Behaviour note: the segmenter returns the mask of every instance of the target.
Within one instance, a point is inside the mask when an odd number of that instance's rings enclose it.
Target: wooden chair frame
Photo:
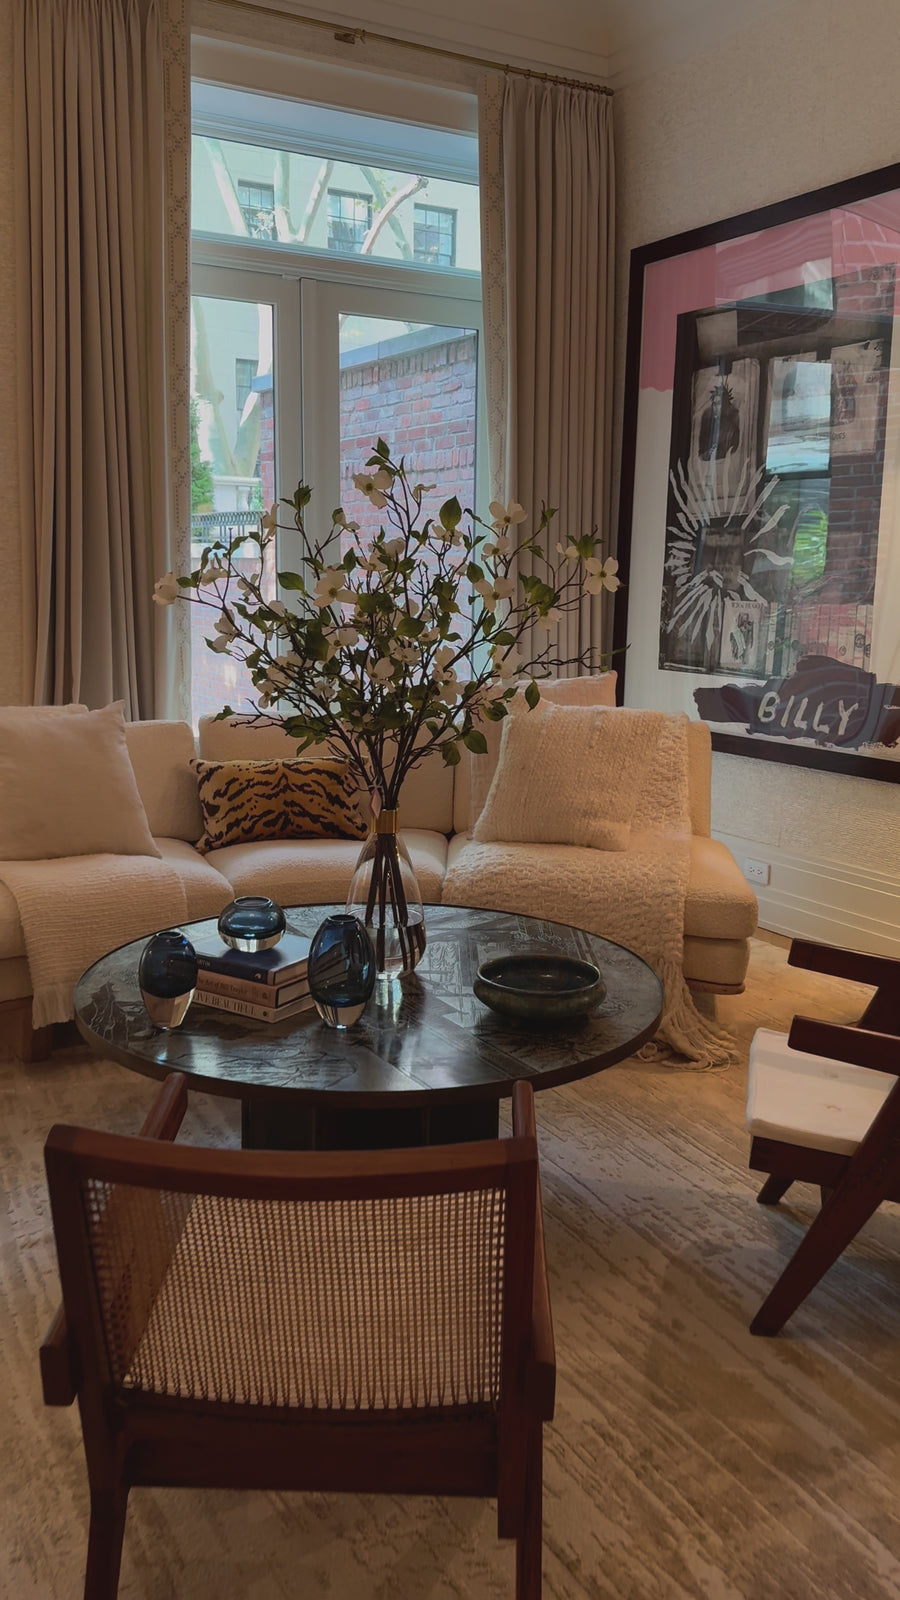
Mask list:
[[[40,1351],[45,1403],[62,1406],[79,1400],[91,1500],[85,1600],[113,1600],[117,1593],[128,1493],[136,1485],[475,1495],[498,1499],[498,1537],[516,1539],[516,1600],[539,1600],[541,1590],[542,1514],[542,1428],[554,1410],[555,1358],[545,1255],[532,1090],[525,1082],[513,1086],[513,1137],[462,1145],[378,1152],[299,1153],[227,1151],[172,1146],[187,1105],[185,1079],[174,1073],[166,1082],[137,1139],[56,1126],[46,1142],[46,1163],[64,1300]],[[147,1188],[263,1199],[360,1199],[446,1193],[496,1182],[505,1188],[506,1200],[499,1404],[438,1409],[287,1411],[218,1402],[202,1404],[120,1392],[111,1381],[81,1188],[88,1177]]]
[[[801,1016],[794,1017],[788,1040],[790,1047],[810,1055],[826,1057],[888,1073],[898,1080],[852,1156],[764,1138],[752,1138],[749,1168],[769,1174],[757,1197],[759,1204],[776,1205],[795,1180],[819,1185],[823,1206],[752,1322],[751,1333],[770,1337],[778,1332],[884,1200],[900,1200],[900,962],[795,939],[788,958],[790,965],[878,987],[857,1025],[844,1027]]]

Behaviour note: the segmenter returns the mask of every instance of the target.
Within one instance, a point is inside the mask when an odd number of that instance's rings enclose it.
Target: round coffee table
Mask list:
[[[379,985],[360,1022],[348,1032],[331,1029],[312,1011],[272,1025],[194,1004],[178,1031],[161,1032],[150,1023],[140,998],[137,971],[144,938],[109,953],[85,972],[75,990],[76,1019],[81,1034],[97,1053],[159,1080],[174,1070],[185,1074],[190,1089],[241,1099],[243,1145],[258,1148],[382,1148],[497,1136],[499,1100],[511,1094],[515,1079],[528,1078],[536,1090],[586,1076],[623,1060],[654,1035],[661,1015],[662,987],[653,970],[633,952],[587,932],[549,921],[494,911],[436,905],[426,907],[427,948],[417,970],[396,983]],[[472,985],[479,965],[491,956],[537,950],[585,958],[600,968],[608,991],[595,1012],[582,1019],[538,1026],[501,1019],[474,996]],[[317,905],[287,909],[288,926],[309,937],[327,914],[342,907]],[[215,919],[183,925],[187,937],[210,938],[216,930]]]

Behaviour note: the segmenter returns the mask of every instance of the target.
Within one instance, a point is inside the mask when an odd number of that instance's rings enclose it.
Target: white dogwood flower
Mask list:
[[[502,502],[494,501],[490,503],[489,510],[494,530],[500,531],[519,524],[525,520],[527,514],[524,508],[512,498],[508,505],[504,506]]]
[[[366,496],[373,505],[379,509],[385,506],[387,502],[384,491],[391,488],[392,482],[392,474],[384,469],[379,469],[374,473],[365,472],[354,474],[354,486]]]
[[[325,609],[333,603],[351,600],[353,596],[346,586],[346,574],[342,568],[327,568],[322,573],[319,579],[314,592],[315,602],[320,609]]]
[[[604,589],[614,593],[619,587],[621,580],[616,576],[619,563],[615,557],[607,557],[604,562],[595,557],[591,557],[586,560],[585,564],[588,574],[584,586],[587,593],[598,594]]]
[[[179,586],[173,572],[169,571],[154,584],[153,602],[160,606],[169,606],[176,600]]]

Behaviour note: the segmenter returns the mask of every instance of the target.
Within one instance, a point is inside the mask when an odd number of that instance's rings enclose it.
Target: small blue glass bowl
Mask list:
[[[218,918],[218,934],[225,944],[238,951],[253,953],[270,949],[277,945],[285,931],[286,922],[284,910],[270,898],[262,896],[239,896],[227,905]]]

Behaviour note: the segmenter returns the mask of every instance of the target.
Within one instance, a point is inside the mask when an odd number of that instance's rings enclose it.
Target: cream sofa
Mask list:
[[[237,894],[266,893],[285,905],[343,901],[360,847],[357,840],[271,841],[229,846],[201,856],[194,847],[203,829],[192,761],[197,754],[209,759],[295,755],[297,747],[277,728],[208,719],[202,721],[197,742],[187,723],[145,722],[126,727],[128,750],[151,831],[165,862],[176,870],[184,887],[190,920],[214,916]],[[711,746],[708,729],[698,722],[689,728],[689,782],[692,831],[691,864],[684,918],[684,974],[692,989],[736,994],[743,986],[757,911],[754,896],[726,847],[710,837]],[[401,826],[426,902],[440,902],[449,853],[464,847],[471,819],[473,792],[489,778],[490,757],[466,757],[454,770],[433,756],[410,774],[401,797]],[[6,1042],[24,1059],[40,1059],[51,1046],[51,1029],[30,1029],[31,979],[16,902],[4,881],[0,862],[0,1026]],[[141,925],[137,907],[133,938],[154,930]]]

